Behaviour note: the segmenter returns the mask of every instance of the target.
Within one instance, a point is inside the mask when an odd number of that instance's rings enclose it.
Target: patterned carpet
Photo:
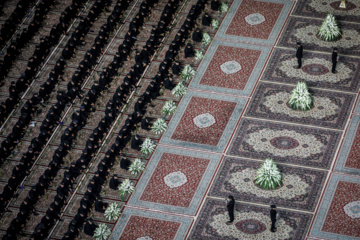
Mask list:
[[[167,131],[161,136],[158,146],[136,186],[136,190],[130,197],[110,239],[127,239],[148,240],[155,239],[240,240],[331,239],[360,240],[360,144],[360,102],[359,98],[360,56],[360,0],[349,0],[345,9],[339,8],[340,1],[326,2],[319,0],[300,0],[295,3],[289,0],[227,1],[231,7],[225,15],[203,60],[191,63],[197,67],[197,74],[190,83],[188,92],[180,101],[176,112],[170,120]],[[254,183],[256,172],[264,159],[270,157],[277,163],[283,178],[282,185],[273,190],[264,190]],[[314,107],[306,112],[292,110],[287,104],[291,92],[298,81],[306,81],[314,100]],[[339,21],[343,36],[336,42],[324,42],[316,34],[323,19],[331,11]],[[227,195],[233,195],[235,199],[235,221],[230,225],[226,204]],[[303,67],[298,70],[294,49],[298,40],[304,45]],[[331,53],[333,47],[339,47],[339,60],[336,74],[331,73]],[[276,223],[277,231],[271,233],[270,204],[275,204],[279,215]]]

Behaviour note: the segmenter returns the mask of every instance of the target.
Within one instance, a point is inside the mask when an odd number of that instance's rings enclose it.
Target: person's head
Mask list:
[[[276,209],[276,205],[272,205],[270,206],[272,209]]]
[[[231,195],[229,195],[228,198],[230,200],[234,200],[234,197]]]
[[[301,46],[301,42],[297,42],[297,46],[300,47]]]
[[[335,47],[334,49],[333,47],[333,52],[337,52],[338,50],[339,49]]]

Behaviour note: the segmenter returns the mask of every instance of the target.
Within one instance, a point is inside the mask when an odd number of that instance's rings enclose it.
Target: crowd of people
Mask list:
[[[61,15],[58,24],[53,26],[48,36],[42,38],[39,44],[37,45],[33,54],[30,58],[27,65],[25,72],[21,74],[21,75],[17,81],[12,83],[9,90],[9,96],[4,102],[0,103],[0,124],[2,124],[22,98],[21,94],[25,92],[29,87],[42,65],[44,63],[51,51],[50,51],[59,41],[61,36],[65,34],[72,22],[76,17],[86,0],[73,0],[71,5],[65,9],[65,10]],[[55,83],[48,80],[43,86],[45,87],[45,91],[43,91],[43,95],[46,91],[51,92],[51,88]],[[38,98],[40,102],[45,96],[39,95]],[[7,67],[2,65],[6,72]],[[10,64],[8,63],[2,63],[5,64]]]
[[[129,57],[145,19],[151,12],[152,8],[156,6],[157,0],[145,0],[141,3],[139,12],[131,21],[123,42],[119,47],[112,61],[101,73],[98,81],[94,82],[91,88],[85,96],[82,90],[82,84],[96,64],[111,33],[117,28],[123,12],[130,4],[131,0],[118,0],[106,23],[102,26],[92,47],[86,53],[78,68],[67,85],[67,92],[57,92],[57,103],[51,107],[41,125],[39,136],[31,140],[31,144],[18,165],[13,169],[13,173],[0,198],[1,212],[5,211],[7,204],[23,180],[27,176],[37,157],[53,132],[54,128],[61,124],[61,116],[67,104],[72,102],[77,97],[83,98],[83,102],[79,110],[73,113],[71,124],[65,130],[61,138],[61,142],[54,154],[47,168],[39,179],[37,184],[32,187],[24,201],[21,203],[19,212],[8,228],[4,239],[15,239],[19,233],[18,229],[23,229],[30,215],[36,212],[34,206],[46,192],[61,168],[65,168],[62,182],[57,189],[55,198],[33,233],[32,238],[37,239],[44,239],[53,225],[59,220],[67,199],[72,192],[73,183],[87,168],[101,146],[104,138],[119,115],[122,107],[127,101],[161,42],[168,32],[181,0],[169,0],[163,11],[157,26],[153,26],[149,38],[141,52],[136,52],[134,65],[105,107],[105,115],[91,134],[79,159],[73,162],[68,167],[64,167],[64,157],[70,152],[72,144],[76,139],[78,132],[85,126],[91,112],[95,110],[95,103],[99,98],[110,86],[119,69]],[[145,92],[135,103],[134,112],[130,114],[115,141],[97,167],[97,171],[90,181],[75,218],[71,222],[63,239],[75,239],[83,225],[85,234],[93,235],[96,225],[91,218],[88,218],[93,204],[96,211],[105,212],[106,205],[100,196],[101,189],[117,157],[122,154],[123,150],[130,141],[133,148],[138,149],[142,142],[140,136],[133,136],[136,128],[139,124],[145,129],[149,129],[151,121],[144,117],[148,105],[159,96],[161,88],[172,89],[175,85],[171,74],[181,74],[181,63],[175,59],[183,47],[186,57],[193,57],[190,53],[194,51],[191,44],[185,45],[186,40],[194,30],[192,37],[194,41],[200,42],[202,34],[200,29],[195,29],[196,20],[202,12],[205,7],[206,0],[198,0],[197,4],[192,7],[184,23],[171,43],[164,59],[159,67],[159,71],[150,83]],[[82,20],[65,47],[61,56],[50,73],[49,78],[41,87],[39,92],[26,102],[21,111],[22,115],[12,132],[0,147],[6,151],[0,151],[2,162],[11,153],[22,136],[39,105],[44,105],[55,84],[61,79],[67,60],[73,57],[77,46],[85,43],[84,38],[97,15],[102,9],[107,8],[110,1],[97,0],[86,18]],[[120,183],[119,177],[114,175],[109,182],[110,188],[117,189]],[[128,169],[130,162],[125,156],[120,162],[122,168]],[[17,83],[12,83],[13,92],[17,92]]]

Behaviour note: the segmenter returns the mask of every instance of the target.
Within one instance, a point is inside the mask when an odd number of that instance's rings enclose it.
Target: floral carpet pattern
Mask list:
[[[360,56],[360,24],[357,24],[341,22],[339,24],[342,30],[342,34],[341,38],[336,41],[329,42],[321,40],[316,34],[318,30],[321,25],[323,20],[319,20],[306,18],[290,17],[285,28],[281,38],[280,39],[278,45],[291,48],[295,48],[297,42],[302,42],[304,49],[308,50],[321,51],[331,53],[334,47],[338,47],[341,54],[347,55]]]
[[[352,118],[348,129],[345,136],[345,140],[342,147],[336,163],[335,169],[338,171],[351,173],[360,174],[360,157],[359,159],[360,153],[359,145],[360,139],[360,129],[359,125],[360,121],[360,116],[357,115]]]
[[[303,168],[277,164],[282,174],[282,185],[274,190],[265,190],[256,185],[253,180],[257,176],[256,171],[260,166],[262,162],[226,157],[222,163],[222,164],[210,191],[209,196],[220,197],[229,195],[233,195],[238,200],[247,202],[254,201],[268,205],[271,204],[275,204],[280,207],[286,207],[295,209],[313,211],[315,208],[321,192],[322,186],[326,177],[326,171],[312,170]]]
[[[339,8],[341,1],[328,1],[330,2],[319,0],[300,0],[296,6],[293,12],[294,15],[298,15],[310,17],[314,17],[315,16],[319,18],[325,18],[328,13],[332,13],[336,16],[337,20],[343,21],[360,22],[360,4],[359,0],[346,1],[346,8]]]
[[[275,49],[271,57],[264,73],[262,79],[266,81],[271,81],[283,83],[290,83],[295,84],[300,81],[306,81],[307,85],[310,87],[333,89],[352,92],[358,92],[360,85],[358,80],[360,73],[360,66],[359,59],[342,55],[337,65],[337,74],[333,74],[331,71],[332,66],[331,55],[329,54],[306,52],[304,54],[302,69],[297,69],[297,60],[295,56],[295,52],[293,50]]]
[[[240,43],[223,42],[216,39],[214,39],[206,54],[211,56],[205,58],[200,64],[196,76],[190,84],[190,87],[207,91],[216,91],[221,93],[234,94],[242,96],[249,96],[253,90],[254,86],[258,79],[269,55],[271,49],[269,47],[252,45]],[[240,66],[242,68],[235,72],[226,74],[221,68],[231,61],[236,61]]]
[[[179,58],[182,65],[191,64],[197,73],[190,81],[186,95],[176,99],[177,109],[169,119],[167,130],[161,135],[150,135],[154,139],[159,140],[156,149],[149,159],[144,171],[138,178],[135,190],[123,204],[124,210],[114,229],[110,240],[121,239],[148,240],[152,239],[243,240],[270,240],[337,239],[352,240],[359,239],[360,219],[360,168],[359,164],[360,118],[359,80],[360,74],[360,47],[359,0],[349,0],[346,9],[339,8],[340,1],[301,0],[297,1],[281,0],[223,0],[230,4],[227,14],[212,10],[209,0],[206,9],[213,19],[221,20],[218,30],[198,24],[203,32],[210,32],[212,43],[207,47],[188,39],[196,49],[204,48],[205,59]],[[254,182],[258,169],[266,158],[272,158],[282,174],[282,184],[274,189],[268,190],[261,189]],[[287,104],[291,92],[299,81],[306,81],[314,101],[314,107],[308,111],[294,111]],[[336,42],[326,42],[317,37],[317,31],[328,12],[334,13],[344,35]],[[171,37],[167,38],[145,75],[148,83],[156,72],[178,28],[170,30]],[[225,198],[230,195],[235,197],[235,221],[230,225]],[[301,70],[296,68],[295,45],[299,40],[305,47]],[[339,47],[339,59],[335,74],[331,73],[331,54],[333,47]],[[271,204],[276,204],[278,213],[275,233],[271,232],[270,208]],[[169,90],[155,101],[162,102],[171,97]],[[161,107],[158,107],[156,117],[161,117]],[[138,38],[146,40],[146,35]],[[186,14],[179,18],[185,20]],[[116,50],[116,43],[112,49]]]
[[[230,225],[226,224],[229,218],[226,208],[226,200],[208,199],[205,202],[201,212],[189,237],[189,239],[208,239],[213,240],[224,239],[228,240],[243,239],[279,239],[283,240],[288,239],[304,239],[305,234],[310,222],[312,216],[309,214],[285,210],[278,210],[280,216],[277,222],[277,229],[276,233],[270,232],[271,221],[269,217],[270,211],[270,207],[263,207],[242,203],[235,203],[235,218],[234,223]]]
[[[174,239],[176,240],[180,240],[185,238],[186,229],[188,228],[192,221],[190,218],[181,217],[153,212],[139,210],[130,208],[126,208],[123,213],[121,218],[118,222],[118,224],[113,233],[109,239],[114,240],[142,239],[146,240],[153,239],[170,240]]]
[[[177,213],[195,215],[200,204],[200,200],[204,197],[206,188],[210,181],[217,165],[220,160],[220,156],[212,154],[202,154],[190,151],[185,152],[177,149],[161,147],[158,147],[151,160],[149,166],[137,185],[137,190],[132,196],[128,205],[152,209],[163,210]],[[176,173],[173,182],[174,187],[172,188],[167,185],[164,178],[172,173]],[[185,176],[188,181],[184,181],[185,178],[180,176]]]
[[[221,151],[225,148],[229,138],[242,112],[247,101],[246,99],[229,96],[217,95],[210,95],[206,93],[192,92],[188,92],[184,97],[169,125],[167,130],[161,139],[160,143],[171,144],[193,148],[198,148],[215,151]],[[197,127],[193,120],[204,114],[210,114],[215,119],[215,123],[208,127]],[[202,121],[208,121],[209,117]]]
[[[294,87],[282,85],[265,83],[260,83],[253,97],[245,114],[247,116],[296,123],[319,126],[337,129],[344,129],[346,122],[355,99],[355,95],[351,94],[342,93],[311,89],[311,91],[314,103],[314,107],[308,111],[299,111],[293,110],[286,104]]]
[[[274,44],[283,25],[291,9],[293,2],[284,0],[270,0],[260,1],[240,0],[238,1],[234,1],[217,34],[218,37],[230,40],[263,44],[270,45]]]
[[[281,124],[244,118],[241,122],[229,148],[227,154],[243,157],[259,159],[263,160],[267,157],[271,157],[277,162],[308,166],[319,168],[328,169],[331,164],[332,157],[335,152],[341,137],[340,132],[331,130],[326,130],[314,128]]]
[[[359,213],[360,205],[359,201],[360,191],[360,180],[359,176],[353,177],[337,174],[333,174],[330,179],[330,181],[320,207],[321,210],[316,218],[311,234],[316,237],[321,237],[329,239],[336,239],[340,234],[342,239],[359,239],[360,235],[359,229],[360,225],[360,218]]]

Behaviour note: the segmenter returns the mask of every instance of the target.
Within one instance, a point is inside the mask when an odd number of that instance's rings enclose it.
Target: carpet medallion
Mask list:
[[[294,87],[282,85],[266,83],[260,83],[255,91],[253,97],[245,114],[245,116],[275,120],[288,122],[318,126],[337,129],[342,129],[344,128],[356,96],[352,94],[333,92],[314,89],[310,89],[314,103],[314,107],[308,111],[292,110],[287,104]]]
[[[216,200],[208,198],[205,203],[195,224],[188,239],[202,239],[217,240],[222,239],[226,240],[245,239],[279,239],[283,240],[288,239],[304,239],[308,227],[312,216],[311,214],[302,213],[278,209],[279,217],[276,224],[277,230],[275,233],[270,232],[271,221],[270,220],[270,208],[263,207],[237,202],[235,205],[235,219],[233,224],[228,225],[226,223],[229,219],[225,200]]]
[[[174,116],[170,122],[167,130],[161,138],[161,142],[164,143],[179,145],[186,147],[192,147],[216,151],[222,151],[226,145],[246,103],[247,99],[212,94],[196,92],[188,92],[184,97],[178,107]]]
[[[325,18],[328,13],[331,13],[335,15],[337,20],[345,21],[360,22],[360,1],[356,0],[346,1],[346,8],[339,8],[340,1],[336,0],[329,1],[317,0],[299,0],[293,12],[294,15],[298,15],[312,17]]]
[[[129,201],[129,205],[178,213],[184,214],[195,215],[207,188],[209,186],[211,179],[221,157],[220,155],[208,154],[163,147],[158,147],[152,157],[145,172],[141,178],[134,193]]]
[[[307,127],[281,124],[250,119],[245,118],[241,121],[227,153],[229,155],[259,159],[263,160],[268,157],[272,158],[277,162],[316,167],[316,168],[329,169],[332,160],[335,153],[341,137],[341,132],[330,130],[325,130]]]
[[[260,1],[240,0],[238,1],[234,1],[218,32],[216,36],[219,37],[236,41],[250,42],[270,45],[274,44],[283,25],[290,11],[293,4],[293,1],[275,0]]]
[[[270,59],[262,78],[263,80],[270,81],[295,84],[299,81],[306,81],[309,87],[335,89],[343,91],[357,92],[359,89],[359,83],[358,79],[360,74],[360,67],[359,59],[345,56],[341,56],[337,66],[337,74],[333,74],[331,71],[332,65],[330,54],[324,54],[309,52],[304,52],[303,65],[301,69],[297,69],[297,61],[294,50],[275,49]]]
[[[243,96],[249,96],[251,93],[261,73],[263,67],[270,52],[270,47],[259,46],[237,43],[226,42],[215,39],[207,51],[207,57],[203,59],[198,69],[197,74],[190,84],[190,87],[199,89],[224,93],[235,94]]]
[[[283,34],[279,40],[278,45],[291,48],[296,48],[296,42],[302,42],[305,50],[325,51],[326,52],[331,53],[334,47],[339,47],[339,54],[351,55],[360,56],[360,25],[358,24],[340,22],[339,24],[342,31],[342,36],[339,40],[330,42],[325,41],[318,38],[316,34],[319,29],[321,25],[323,20],[319,20],[307,18],[306,19],[294,17],[290,17],[284,30]]]
[[[233,195],[237,200],[264,204],[275,204],[280,207],[292,208],[307,211],[314,211],[320,195],[325,178],[327,174],[325,171],[308,169],[278,164],[278,166],[282,174],[282,185],[274,190],[265,190],[256,185],[253,180],[257,177],[256,171],[260,166],[262,162],[227,157],[223,162],[211,188],[209,196],[220,197]]]
[[[310,236],[327,238],[328,239],[344,239],[349,240],[360,239],[360,197],[360,178],[358,177],[335,174],[332,174],[317,215],[315,219],[314,224],[310,233]]]

